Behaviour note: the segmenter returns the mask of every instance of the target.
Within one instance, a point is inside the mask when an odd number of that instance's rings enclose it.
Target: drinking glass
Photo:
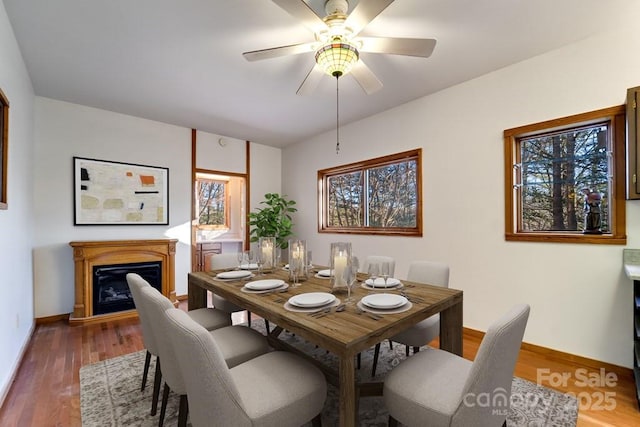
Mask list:
[[[390,274],[390,264],[387,262],[383,262],[381,265],[380,271],[380,275],[381,275],[384,281],[384,287],[386,290],[387,286],[387,281]]]
[[[307,278],[310,276],[313,270],[312,253],[311,249],[310,251],[309,249],[307,252],[307,257],[306,261],[307,265],[305,267],[305,273]]]
[[[290,259],[289,267],[290,275],[292,279],[293,283],[292,282],[292,287],[296,287],[300,286],[300,284],[298,279],[301,272],[301,268],[305,267],[298,261],[293,261],[292,263]]]
[[[355,299],[351,295],[352,289],[355,283],[357,283],[357,275],[359,267],[359,262],[357,257],[352,257],[350,265],[350,274],[349,278],[347,282],[348,288],[348,295],[346,303],[352,305]]]
[[[374,287],[375,283],[376,278],[377,279],[379,272],[379,266],[377,263],[373,263],[368,265],[368,271],[369,277],[371,281],[371,286]]]
[[[262,276],[264,275],[263,271],[263,267],[265,263],[265,256],[263,252],[262,251],[258,251],[255,255],[255,259],[258,269],[258,276]]]
[[[238,265],[238,269],[241,269],[245,255],[246,254],[242,251],[239,251],[237,254]]]
[[[251,270],[252,268],[252,264],[254,264],[256,259],[256,252],[253,250],[248,250],[247,252],[246,250],[247,258],[247,269]]]
[[[297,288],[300,284],[300,275],[304,270],[305,267],[304,262],[304,257],[289,257],[289,275],[292,282],[291,287]]]

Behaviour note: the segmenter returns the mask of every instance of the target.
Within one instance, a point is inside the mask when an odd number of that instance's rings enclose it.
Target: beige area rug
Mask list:
[[[80,395],[82,423],[83,427],[110,426],[158,426],[158,416],[150,416],[153,374],[156,366],[152,363],[150,370],[150,380],[144,392],[140,390],[145,351],[141,351],[90,365],[83,366],[80,371],[81,391]],[[554,426],[575,426],[577,417],[577,403],[575,398],[525,380],[515,377],[512,384],[512,402],[507,421],[508,427],[519,426],[533,427]],[[387,426],[387,413],[381,397],[366,397],[361,399],[359,415],[361,426]],[[392,351],[386,343],[382,346],[376,378],[381,381],[389,370],[405,359],[404,346],[395,344]],[[337,359],[331,354],[291,335],[285,335],[286,340],[326,363],[337,366]],[[330,386],[323,414],[323,426],[337,426],[337,390]],[[165,422],[166,426],[177,426],[178,397],[172,393],[170,397]],[[373,348],[362,354],[362,366],[357,374],[365,379],[370,375],[373,356]],[[265,332],[261,322],[255,322],[254,328]]]

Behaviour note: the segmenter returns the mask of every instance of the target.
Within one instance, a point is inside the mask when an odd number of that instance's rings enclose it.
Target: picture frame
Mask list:
[[[4,210],[8,209],[7,192],[8,187],[7,183],[8,175],[7,171],[8,167],[8,151],[9,119],[9,100],[0,88],[0,210]]]
[[[79,157],[73,157],[74,171],[74,225],[169,225],[169,168]]]

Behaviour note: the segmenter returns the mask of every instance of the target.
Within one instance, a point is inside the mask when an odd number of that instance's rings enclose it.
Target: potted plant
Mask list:
[[[248,214],[249,219],[251,242],[257,242],[260,237],[268,237],[272,236],[276,238],[276,243],[279,248],[284,249],[288,248],[288,237],[293,234],[291,213],[298,211],[294,206],[296,202],[291,200],[287,200],[285,196],[281,196],[277,193],[266,193],[264,201],[260,202],[266,206]]]

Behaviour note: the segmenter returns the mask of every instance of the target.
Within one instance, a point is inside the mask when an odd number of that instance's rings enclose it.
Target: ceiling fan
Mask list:
[[[321,19],[304,0],[271,0],[300,21],[314,33],[315,41],[246,52],[242,55],[249,61],[254,61],[309,52],[315,52],[316,63],[297,90],[297,94],[304,95],[312,93],[325,73],[337,78],[350,72],[365,92],[370,95],[382,88],[382,83],[362,60],[359,53],[365,52],[427,57],[431,55],[436,43],[435,39],[400,38],[388,37],[363,37],[358,35],[368,24],[395,0],[360,0],[351,14],[347,14],[349,6],[347,0],[326,0],[325,5],[326,16]]]

